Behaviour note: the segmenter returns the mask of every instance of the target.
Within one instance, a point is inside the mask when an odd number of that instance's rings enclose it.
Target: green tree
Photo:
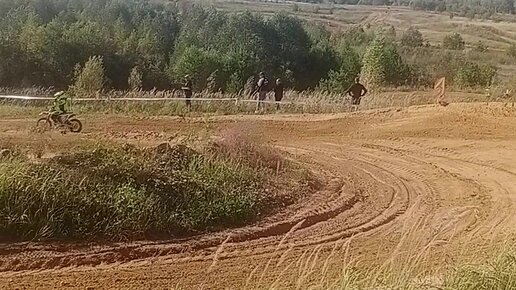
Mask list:
[[[330,71],[327,78],[321,81],[319,88],[326,91],[335,92],[342,92],[348,88],[352,83],[355,77],[359,75],[361,68],[361,63],[359,55],[348,45],[342,45],[338,51],[339,67]]]
[[[463,50],[465,47],[465,42],[462,37],[459,33],[453,33],[444,37],[443,42],[443,48],[447,49],[456,50]]]
[[[473,63],[467,63],[457,70],[454,80],[456,85],[463,88],[472,87],[486,87],[490,86],[497,72],[496,68],[490,65],[481,65]]]
[[[364,83],[372,88],[384,85],[386,81],[386,74],[384,64],[384,55],[385,43],[382,38],[375,38],[370,44],[367,48],[364,54],[362,62],[362,71],[361,73]]]
[[[182,54],[178,56],[173,66],[172,77],[177,80],[182,79],[185,75],[189,75],[193,81],[193,84],[196,89],[201,89],[205,87],[208,78],[220,65],[216,51],[207,50],[192,46],[183,50]]]
[[[143,78],[142,73],[137,69],[139,68],[135,67],[131,70],[128,80],[128,84],[130,89],[134,90],[138,90],[142,89],[143,85]]]
[[[422,34],[419,30],[414,27],[411,26],[404,32],[401,38],[401,43],[403,46],[414,47],[419,47],[423,46],[424,42],[424,39]]]
[[[99,56],[91,56],[85,64],[83,68],[79,66],[76,67],[75,81],[72,88],[75,94],[82,95],[89,95],[97,93],[101,91],[104,87],[106,82],[104,68],[103,58]]]
[[[392,44],[388,45],[382,37],[378,37],[373,40],[367,48],[362,61],[362,75],[365,83],[371,87],[378,87],[384,85],[400,85],[407,81],[410,74],[410,67],[404,62],[396,48]]]

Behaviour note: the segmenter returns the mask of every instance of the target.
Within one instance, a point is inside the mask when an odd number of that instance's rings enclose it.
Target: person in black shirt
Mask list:
[[[267,98],[267,94],[269,90],[269,81],[264,72],[260,72],[259,75],[259,79],[256,88],[256,90],[258,94],[258,100],[256,109],[255,113],[257,113],[261,112],[264,108],[263,100],[264,102]]]
[[[276,102],[281,102],[282,98],[283,98],[284,88],[282,81],[278,78],[276,81],[276,83],[274,89],[274,94],[275,100]],[[278,103],[276,105],[277,110],[281,109],[280,108],[280,104]]]
[[[367,89],[360,83],[360,79],[358,78],[359,77],[355,78],[355,81],[345,93],[345,94],[349,94],[352,98],[352,106],[356,106],[360,105],[361,99],[361,98],[368,93]]]

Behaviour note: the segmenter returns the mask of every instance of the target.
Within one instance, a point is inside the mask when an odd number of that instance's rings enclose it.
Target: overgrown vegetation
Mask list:
[[[510,250],[498,254],[489,262],[481,264],[471,264],[463,265],[452,271],[445,277],[442,289],[450,290],[454,289],[465,290],[488,289],[516,289],[516,252]]]
[[[280,155],[260,145],[247,145],[243,153],[238,149],[243,142],[231,137],[217,143],[216,150],[210,149],[201,153],[183,145],[170,146],[165,144],[149,149],[141,149],[128,145],[100,145],[94,149],[87,149],[35,163],[27,159],[20,154],[0,160],[0,240],[94,239],[99,238],[114,240],[166,237],[179,237],[222,227],[242,225],[272,211],[280,204],[292,202],[296,197],[291,193],[283,194],[284,186],[297,186],[299,193],[308,189],[309,176],[305,174],[292,175],[294,167],[288,167]],[[259,160],[275,160],[274,165],[255,163]],[[281,181],[284,174],[296,181]]]
[[[462,37],[459,33],[453,33],[444,37],[443,42],[443,48],[454,50],[463,50],[465,47],[465,42]]]

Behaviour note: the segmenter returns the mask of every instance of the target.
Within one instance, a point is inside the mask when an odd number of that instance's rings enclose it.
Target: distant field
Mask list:
[[[289,1],[268,2],[250,1],[215,0],[202,0],[203,4],[212,6],[217,9],[229,12],[239,12],[246,11],[255,12],[266,15],[270,15],[282,11],[292,14],[308,22],[323,25],[333,32],[344,31],[354,25],[362,25],[365,29],[370,31],[382,26],[394,26],[398,39],[409,27],[413,26],[420,30],[426,40],[433,46],[439,46],[446,35],[455,32],[460,33],[465,41],[467,50],[473,50],[480,41],[489,49],[480,55],[474,51],[468,55],[471,61],[482,63],[488,63],[498,67],[497,79],[505,84],[512,84],[516,65],[514,59],[508,57],[506,51],[512,44],[516,44],[516,15],[494,15],[497,20],[473,19],[456,16],[451,17],[449,12],[440,13],[414,10],[408,7],[396,7],[357,5],[323,5],[303,3],[296,3]]]
[[[417,27],[430,42],[435,45],[439,44],[444,36],[451,32],[460,32],[468,44],[475,44],[479,41],[483,41],[489,48],[497,50],[504,50],[511,44],[516,43],[516,24],[508,21],[512,19],[516,21],[516,16],[504,16],[506,21],[496,22],[492,20],[470,19],[463,17],[450,17],[449,13],[438,13],[423,11],[418,11],[405,7],[389,7],[354,5],[322,5],[288,2],[281,2],[277,3],[271,2],[245,1],[215,0],[205,0],[204,3],[226,11],[245,11],[258,12],[266,14],[285,11],[295,14],[305,20],[325,25],[333,31],[345,29],[351,25],[359,24],[370,25],[393,25],[399,34],[411,26]],[[299,10],[294,12],[296,4]]]

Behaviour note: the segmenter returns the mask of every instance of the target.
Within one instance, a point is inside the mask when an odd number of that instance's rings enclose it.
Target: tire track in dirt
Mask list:
[[[177,255],[183,257],[198,253],[197,257],[190,260],[204,260],[211,259],[217,248],[229,234],[231,237],[221,258],[226,258],[268,254],[278,250],[277,240],[298,224],[297,231],[310,233],[313,227],[324,227],[324,223],[337,219],[351,209],[360,210],[372,200],[363,200],[364,196],[355,188],[347,188],[343,185],[337,193],[332,193],[331,189],[320,194],[337,197],[307,209],[302,214],[296,213],[291,219],[258,228],[252,227],[231,231],[221,234],[189,240],[129,245],[110,247],[97,246],[99,249],[89,247],[67,250],[65,245],[61,246],[35,245],[17,245],[5,247],[0,253],[4,255],[0,260],[0,269],[4,271],[9,270],[17,271],[39,269],[45,269],[75,266],[94,266],[102,264],[127,262],[151,257]],[[305,247],[328,243],[341,239],[372,230],[393,220],[407,209],[409,201],[408,197],[409,189],[405,183],[380,167],[365,161],[354,161],[353,167],[362,172],[360,175],[378,184],[377,187],[390,187],[389,198],[381,211],[363,214],[360,218],[353,214],[356,220],[352,225],[324,235],[297,237],[293,235],[290,247]],[[351,159],[336,158],[348,164]],[[19,256],[16,258],[4,258],[8,256]]]
[[[473,223],[465,227],[469,229],[471,237],[477,237],[483,234],[493,234],[495,228],[499,227],[503,224],[511,223],[516,220],[516,214],[514,210],[516,203],[516,173],[509,170],[492,165],[476,160],[472,160],[468,158],[461,158],[459,154],[448,148],[441,149],[425,146],[421,143],[415,142],[407,142],[399,144],[402,148],[396,149],[390,145],[366,144],[385,152],[399,151],[417,161],[429,164],[445,172],[451,177],[477,186],[481,195],[479,198],[479,205],[471,210],[483,211],[481,220],[477,217]],[[419,149],[407,148],[407,144],[416,145]],[[480,173],[485,176],[480,177]],[[481,213],[476,212],[477,216]],[[489,202],[493,204],[488,206]]]
[[[421,219],[424,230],[421,234],[429,241],[465,240],[472,243],[497,232],[515,232],[516,212],[516,167],[503,168],[495,162],[472,159],[460,149],[452,149],[447,138],[440,138],[433,146],[420,139],[393,136],[386,138],[357,138],[337,137],[334,132],[341,129],[353,133],[348,119],[340,125],[334,119],[326,137],[315,129],[326,121],[320,121],[309,131],[314,135],[301,137],[278,128],[276,134],[283,137],[276,145],[294,155],[301,155],[326,176],[327,187],[301,203],[285,209],[276,219],[272,217],[263,223],[238,229],[180,240],[107,245],[21,244],[0,246],[0,271],[9,271],[0,274],[0,286],[2,276],[32,279],[31,270],[70,267],[85,277],[92,275],[89,268],[76,266],[101,266],[110,276],[118,273],[115,265],[123,264],[137,271],[142,264],[159,256],[163,264],[160,270],[167,274],[171,267],[194,276],[184,285],[199,286],[211,276],[200,265],[208,265],[218,259],[226,271],[218,271],[214,281],[226,281],[224,277],[239,274],[229,272],[251,265],[257,265],[280,257],[282,252],[296,248],[296,255],[324,246],[330,248],[335,244],[348,238],[359,236],[362,251],[374,251],[374,247],[394,248],[396,237],[402,235],[406,221]],[[424,108],[424,115],[417,111],[376,119],[371,135],[400,130],[414,123],[414,131],[419,135],[420,126],[435,126],[427,120],[432,118],[432,110]],[[242,285],[246,276],[228,279],[229,286]],[[482,145],[480,130],[476,126],[473,134],[477,140],[473,145]],[[516,146],[508,144],[507,152],[516,152]],[[66,274],[66,269],[47,271]],[[181,278],[169,277],[171,281],[181,282]],[[268,120],[268,125],[274,127],[274,121]],[[404,131],[398,136],[408,136]],[[310,123],[301,123],[302,128]],[[214,288],[228,288],[221,285]],[[510,135],[503,138],[514,138]]]

